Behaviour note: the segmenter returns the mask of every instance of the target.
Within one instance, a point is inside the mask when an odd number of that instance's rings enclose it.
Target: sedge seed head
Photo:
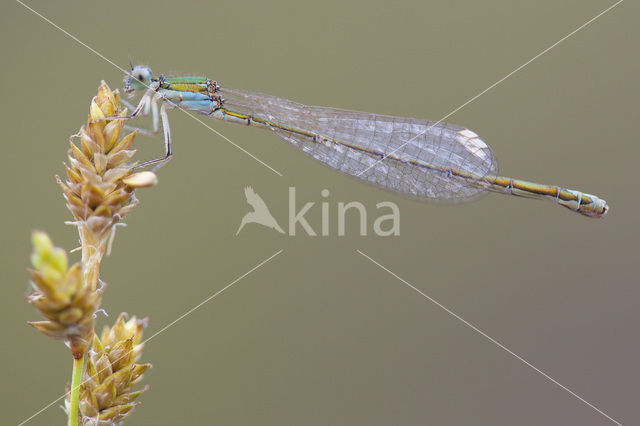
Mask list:
[[[144,371],[150,368],[152,364],[136,364],[141,354],[143,346],[142,339],[143,331],[147,324],[147,318],[140,320],[133,316],[127,320],[127,314],[122,313],[112,327],[106,326],[100,336],[95,335],[93,346],[89,353],[85,370],[83,374],[80,392],[80,417],[82,425],[89,425],[112,426],[119,424],[140,403],[135,401],[141,394],[148,390],[148,385],[139,390],[134,390],[142,380]],[[67,398],[65,405],[69,410],[70,403]]]
[[[44,334],[59,340],[63,340],[70,348],[74,357],[78,359],[83,356],[91,343],[94,327],[94,313],[100,305],[102,290],[91,291],[83,285],[81,266],[79,262],[69,267],[66,254],[63,249],[54,246],[47,234],[38,231],[33,233],[32,238],[34,249],[31,257],[33,268],[28,270],[34,292],[27,297],[28,301],[41,313],[45,320],[29,322],[29,324]]]

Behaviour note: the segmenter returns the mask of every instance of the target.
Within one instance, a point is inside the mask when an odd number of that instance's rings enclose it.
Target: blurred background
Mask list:
[[[137,193],[141,201],[118,231],[112,254],[103,261],[102,278],[108,285],[97,327],[112,322],[121,311],[150,318],[148,337],[282,248],[282,253],[147,343],[142,360],[155,366],[144,377],[151,388],[126,424],[323,425],[524,425],[557,424],[604,425],[613,422],[461,322],[358,253],[363,252],[621,423],[634,424],[640,416],[638,393],[640,344],[638,340],[638,158],[639,40],[637,3],[626,1],[446,120],[475,130],[495,151],[503,175],[582,190],[605,198],[612,209],[604,219],[592,220],[545,202],[492,194],[476,202],[456,205],[431,204],[384,192],[327,168],[266,131],[209,120],[209,124],[284,175],[280,177],[181,112],[169,113],[176,157],[159,172],[159,186]],[[125,69],[130,57],[165,75],[207,75],[226,87],[251,89],[311,104],[438,120],[611,5],[613,1],[349,1],[51,2],[31,0],[27,4]],[[1,268],[4,282],[1,365],[4,424],[18,424],[64,393],[72,365],[68,349],[25,325],[39,317],[26,301],[31,230],[47,230],[56,244],[71,249],[79,245],[75,229],[62,223],[71,217],[53,177],[63,171],[69,136],[85,123],[90,100],[103,78],[113,88],[121,88],[123,73],[16,2],[7,2],[1,16],[3,167]],[[330,205],[330,236],[284,235],[252,223],[235,236],[242,216],[250,210],[242,189],[252,186],[286,230],[289,186],[295,186],[298,206],[315,201],[306,218],[319,234],[322,200]],[[400,209],[400,237],[377,237],[371,230],[381,201],[393,201]],[[357,215],[348,216],[345,237],[337,234],[337,202],[359,201],[367,208],[369,236],[360,236]],[[163,152],[162,138],[138,137],[138,159],[151,159]],[[30,425],[66,424],[59,402],[30,421]]]

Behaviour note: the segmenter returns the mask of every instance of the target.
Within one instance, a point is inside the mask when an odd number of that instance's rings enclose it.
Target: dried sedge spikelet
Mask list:
[[[143,374],[152,364],[135,364],[141,355],[143,347],[142,338],[143,330],[147,324],[147,319],[139,320],[134,316],[126,322],[124,313],[119,316],[113,328],[105,327],[100,338],[94,335],[94,343],[88,357],[82,380],[80,391],[80,417],[82,425],[103,426],[117,425],[126,416],[131,413],[135,406],[140,404],[134,400],[148,389],[148,385],[138,391],[132,390],[142,379]],[[68,411],[70,403],[67,398],[65,406]]]
[[[81,358],[87,350],[91,342],[94,332],[94,314],[100,304],[103,289],[93,290],[83,285],[80,262],[69,267],[65,250],[53,246],[52,242],[45,232],[34,232],[32,238],[34,249],[31,259],[34,269],[28,269],[35,292],[28,296],[28,300],[47,320],[28,323],[46,335],[58,339],[64,340],[69,346],[75,359]]]
[[[73,215],[79,230],[82,247],[82,261],[87,285],[96,288],[98,279],[97,268],[105,252],[113,228],[137,203],[134,193],[135,188],[153,185],[157,181],[152,172],[132,173],[132,164],[128,163],[135,151],[131,149],[137,131],[120,138],[125,123],[124,119],[105,120],[105,117],[121,116],[127,111],[121,109],[118,91],[112,92],[104,81],[100,85],[98,95],[92,99],[87,125],[80,130],[80,148],[71,141],[71,148],[68,153],[69,165],[65,164],[67,175],[66,183],[58,176],[57,181],[61,187],[67,202],[67,206]]]

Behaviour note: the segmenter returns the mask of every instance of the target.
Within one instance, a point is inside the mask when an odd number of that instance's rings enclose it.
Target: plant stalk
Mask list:
[[[74,358],[72,374],[72,380],[70,392],[70,405],[68,426],[78,426],[79,402],[79,398],[84,361],[85,354],[83,357],[78,359]]]

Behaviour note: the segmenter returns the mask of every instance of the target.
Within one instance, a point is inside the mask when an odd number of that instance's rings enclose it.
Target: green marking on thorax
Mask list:
[[[204,84],[209,80],[205,77],[195,76],[187,76],[185,77],[168,77],[164,78],[164,81],[170,84]]]

